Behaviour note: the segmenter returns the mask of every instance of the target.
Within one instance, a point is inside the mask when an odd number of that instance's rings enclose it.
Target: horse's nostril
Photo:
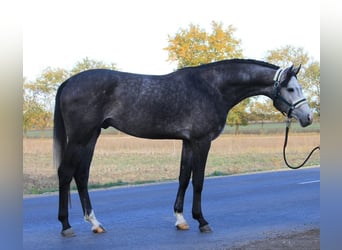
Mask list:
[[[308,120],[311,124],[313,120],[313,115],[311,113],[309,114],[308,115]]]

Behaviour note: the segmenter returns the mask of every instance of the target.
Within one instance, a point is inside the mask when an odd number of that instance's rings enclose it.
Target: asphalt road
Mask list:
[[[214,178],[207,178],[205,182],[202,201],[203,212],[214,232],[204,234],[199,232],[198,223],[191,218],[192,189],[189,185],[184,208],[184,215],[190,226],[190,231],[177,231],[174,226],[173,205],[177,189],[177,182],[118,188],[92,191],[90,195],[97,218],[108,231],[104,234],[97,235],[91,232],[91,225],[84,221],[78,195],[74,192],[71,197],[70,222],[77,236],[72,238],[63,238],[60,234],[61,226],[57,218],[58,195],[44,195],[37,197],[28,197],[23,199],[23,249],[30,249],[134,249],[225,249],[252,240],[258,240],[283,233],[301,231],[314,228],[319,228],[320,214],[320,167],[292,170]]]

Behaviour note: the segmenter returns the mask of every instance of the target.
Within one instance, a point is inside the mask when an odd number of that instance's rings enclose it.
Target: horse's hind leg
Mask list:
[[[71,144],[67,144],[66,151],[63,158],[61,163],[58,169],[59,187],[59,205],[58,218],[62,225],[62,230],[61,234],[66,237],[71,237],[75,235],[69,223],[68,216],[68,206],[70,191],[70,184],[76,167],[73,163],[73,155],[75,151],[77,151],[75,146]]]
[[[183,141],[182,151],[181,162],[179,180],[179,186],[176,199],[174,206],[174,210],[176,218],[176,224],[177,229],[182,230],[188,230],[189,226],[183,216],[183,212],[184,198],[186,190],[188,186],[191,175],[192,159],[192,151],[188,141]]]
[[[88,187],[89,171],[91,162],[93,155],[96,142],[98,137],[100,133],[100,129],[95,132],[93,136],[89,142],[82,150],[81,162],[80,162],[79,166],[75,172],[74,176],[78,191],[80,199],[81,204],[83,209],[84,215],[85,220],[92,224],[92,231],[95,233],[102,233],[106,231],[97,219],[96,219],[94,211],[93,211],[88,191]]]

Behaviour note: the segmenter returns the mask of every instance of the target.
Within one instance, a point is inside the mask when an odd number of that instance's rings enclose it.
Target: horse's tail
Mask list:
[[[67,142],[67,138],[65,128],[63,116],[62,117],[60,106],[60,98],[62,90],[65,84],[65,82],[58,88],[55,101],[54,119],[53,140],[53,156],[54,164],[55,168],[59,168],[61,161],[63,158],[63,154],[64,154]]]

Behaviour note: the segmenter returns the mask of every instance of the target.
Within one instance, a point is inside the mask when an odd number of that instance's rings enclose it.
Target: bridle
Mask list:
[[[273,103],[275,103],[277,99],[278,99],[289,107],[289,109],[287,113],[283,112],[282,113],[287,116],[286,123],[285,139],[283,149],[283,157],[286,164],[289,168],[294,169],[298,169],[305,165],[311,156],[316,150],[320,150],[320,146],[315,147],[301,164],[297,166],[293,166],[289,164],[286,158],[286,149],[288,138],[289,129],[291,124],[291,115],[294,109],[298,108],[302,105],[306,103],[307,103],[307,99],[303,97],[291,103],[286,100],[281,94],[280,92],[281,86],[281,81],[280,81],[282,74],[285,70],[286,69],[279,68],[276,73],[273,79],[274,83],[274,91],[275,95],[274,96]]]
[[[290,103],[282,96],[280,92],[281,88],[281,81],[280,81],[282,74],[285,70],[286,69],[279,68],[276,73],[273,79],[274,83],[274,92],[275,94],[273,102],[274,102],[278,99],[289,107],[289,110],[286,115],[287,115],[288,118],[291,118],[291,115],[294,109],[298,108],[302,105],[306,103],[307,103],[307,99],[303,97],[291,103]],[[285,115],[285,112],[282,113]]]

